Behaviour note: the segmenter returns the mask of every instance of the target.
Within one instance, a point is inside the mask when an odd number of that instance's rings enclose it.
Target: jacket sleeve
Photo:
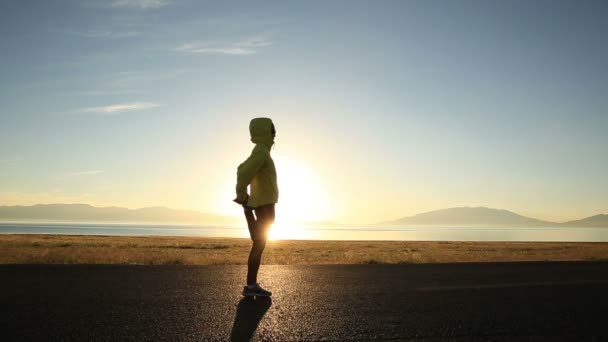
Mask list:
[[[245,199],[247,195],[247,188],[259,170],[263,165],[267,158],[267,152],[261,149],[254,148],[250,157],[241,164],[239,166],[237,170],[237,181],[236,190],[237,198],[241,200]]]

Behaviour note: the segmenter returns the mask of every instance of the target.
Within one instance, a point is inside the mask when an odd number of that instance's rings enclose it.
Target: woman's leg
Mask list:
[[[254,231],[255,234],[252,239],[253,241],[252,248],[249,255],[248,262],[247,285],[252,285],[257,283],[257,276],[261,262],[261,257],[266,245],[268,231],[270,227],[274,222],[274,205],[270,205],[268,206],[262,206],[255,209],[256,217],[256,225]]]
[[[257,283],[257,276],[261,262],[261,256],[266,244],[266,240],[254,240],[253,243],[252,248],[249,255],[248,262],[247,285],[252,285]]]

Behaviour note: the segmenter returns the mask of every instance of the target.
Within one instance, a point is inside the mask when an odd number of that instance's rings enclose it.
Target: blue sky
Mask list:
[[[324,192],[308,197],[323,196],[333,209],[326,218],[351,222],[374,222],[451,206],[478,205],[504,208],[540,218],[562,220],[608,212],[608,112],[608,43],[606,39],[608,6],[602,1],[335,1],[218,2],[166,0],[66,1],[3,1],[0,5],[0,44],[0,204],[75,202],[133,207],[156,205],[228,213],[237,209],[223,205],[231,199],[235,168],[251,150],[247,130],[249,118],[268,115],[276,122],[278,134],[275,152],[280,159],[295,160],[314,175],[309,178]],[[279,167],[279,179],[284,181],[282,196],[295,207],[309,205],[314,199],[290,197],[289,190],[301,191]]]

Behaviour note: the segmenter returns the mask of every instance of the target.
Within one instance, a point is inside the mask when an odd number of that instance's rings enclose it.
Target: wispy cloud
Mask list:
[[[132,8],[149,9],[153,9],[163,7],[169,4],[171,2],[167,0],[111,0],[110,6],[114,8]]]
[[[200,41],[185,43],[175,48],[176,51],[193,54],[215,54],[238,55],[249,55],[257,53],[262,48],[267,47],[272,45],[272,42],[264,37],[258,37],[252,37],[245,40],[230,43],[212,42],[200,42]]]
[[[102,170],[86,170],[84,171],[79,171],[67,173],[67,176],[82,176],[91,175],[95,175],[105,172]]]
[[[252,49],[247,49],[239,47],[213,47],[197,46],[193,46],[190,44],[186,44],[178,48],[179,51],[184,51],[189,53],[202,54],[216,54],[239,55],[248,55],[256,53],[256,51]]]
[[[264,47],[272,45],[272,42],[263,37],[257,36],[259,37],[251,37],[245,40],[238,43],[237,44],[237,45],[247,47],[256,48],[260,47]]]
[[[142,34],[140,32],[132,31],[121,32],[106,30],[88,30],[86,31],[69,31],[68,33],[85,38],[100,39],[113,39],[128,38],[138,36]]]
[[[66,92],[65,95],[73,95],[94,96],[98,96],[119,95],[126,95],[141,94],[144,92],[141,90],[129,89],[119,90],[82,90],[71,92]]]
[[[110,114],[119,113],[131,111],[143,110],[158,107],[159,105],[154,103],[144,102],[131,102],[133,103],[116,104],[104,106],[94,107],[90,107],[82,108],[77,111],[82,112],[91,113]]]
[[[79,2],[86,6],[97,8],[103,8],[108,9],[112,8],[121,9],[141,9],[145,10],[150,9],[157,9],[171,4],[174,0],[79,0]]]

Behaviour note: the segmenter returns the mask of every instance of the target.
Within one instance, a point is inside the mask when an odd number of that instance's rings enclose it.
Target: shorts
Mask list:
[[[271,226],[275,220],[275,204],[268,204],[253,208],[255,215],[255,220],[248,220],[248,226],[250,234],[251,240],[257,241],[258,240],[267,240],[268,236],[268,232]]]

